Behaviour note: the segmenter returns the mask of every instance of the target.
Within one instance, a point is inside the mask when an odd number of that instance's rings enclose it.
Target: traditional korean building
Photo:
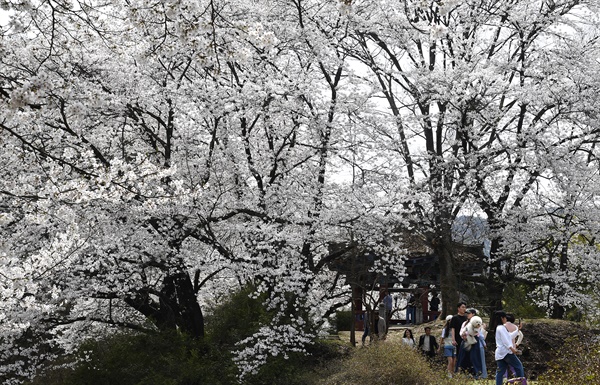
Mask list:
[[[416,317],[417,323],[431,321],[438,316],[440,312],[434,312],[429,309],[429,292],[433,289],[439,293],[440,281],[439,258],[433,252],[424,239],[406,232],[402,235],[404,248],[407,252],[405,258],[405,272],[398,272],[384,266],[383,271],[373,272],[374,263],[381,258],[368,248],[352,242],[342,242],[330,245],[330,254],[331,260],[328,266],[332,270],[344,276],[345,282],[352,287],[352,307],[355,318],[355,330],[363,330],[364,311],[373,310],[374,305],[382,300],[385,290],[389,291],[394,298],[396,311],[400,302],[412,294],[417,297],[417,312]],[[457,252],[456,257],[456,270],[459,277],[473,276],[483,274],[485,269],[485,257],[483,244],[476,244],[472,245],[456,243],[454,248]],[[392,313],[392,323],[404,323],[405,319],[400,310]]]

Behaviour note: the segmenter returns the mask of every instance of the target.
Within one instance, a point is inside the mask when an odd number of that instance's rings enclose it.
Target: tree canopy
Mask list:
[[[490,251],[483,261],[488,268],[476,279],[489,290],[491,306],[501,306],[503,284],[514,279],[532,286],[532,297],[560,317],[568,306],[586,307],[598,282],[599,184],[598,60],[598,4],[594,1],[345,1],[281,0],[241,1],[213,0],[168,2],[27,0],[0,2],[9,20],[1,29],[0,52],[0,265],[0,343],[8,347],[29,334],[68,350],[84,338],[111,328],[176,329],[201,339],[204,334],[203,306],[221,293],[251,284],[277,315],[251,338],[240,342],[236,356],[242,375],[253,371],[270,356],[303,349],[331,310],[350,301],[342,277],[327,268],[333,243],[350,239],[383,257],[372,269],[393,268],[401,276],[406,250],[394,234],[400,229],[418,234],[440,259],[443,309],[453,311],[460,283],[455,271],[458,237],[454,226],[460,216],[475,215],[486,219]],[[34,345],[17,360],[4,359],[3,372],[26,375],[47,357]]]

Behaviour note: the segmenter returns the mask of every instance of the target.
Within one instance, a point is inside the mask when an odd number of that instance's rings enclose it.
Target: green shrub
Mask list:
[[[502,304],[505,311],[519,315],[527,315],[528,318],[546,318],[546,309],[536,305],[535,303],[528,295],[534,288],[518,282],[509,282],[505,284],[502,297]],[[490,310],[496,310],[489,307],[490,299],[488,291],[482,283],[464,282],[461,285],[461,292],[465,294],[469,300],[469,303],[476,307],[480,316],[491,317]]]
[[[220,302],[207,317],[207,339],[213,346],[226,350],[235,349],[237,342],[251,336],[262,326],[269,325],[273,316],[272,312],[267,311],[263,304],[265,297],[261,296],[255,298],[249,295],[253,292],[253,287],[247,287],[234,293]],[[307,347],[307,354],[301,353],[288,353],[287,359],[282,356],[269,357],[266,364],[261,367],[256,374],[249,375],[244,378],[244,385],[305,385],[312,384],[311,376],[315,373],[315,368],[334,357],[340,357],[338,344],[328,341],[317,341],[316,343]],[[307,328],[314,327],[307,321]],[[296,312],[295,317],[302,316]],[[295,310],[290,309],[289,315]]]
[[[322,385],[350,385],[359,384],[382,385],[440,385],[449,383],[443,371],[434,371],[426,360],[416,350],[399,343],[384,342],[364,348],[357,349],[350,358],[339,362],[339,371],[318,383]]]
[[[61,362],[57,362],[30,383],[33,385],[115,385],[196,385],[204,384],[227,385],[235,383],[235,369],[228,355],[201,342],[173,333],[158,333],[133,335],[122,334],[96,341],[88,341],[81,345],[77,353],[71,357],[65,357]]]
[[[543,308],[536,305],[528,296],[528,294],[532,289],[524,284],[511,282],[506,284],[503,294],[503,303],[505,311],[520,315],[527,315],[528,318],[546,318],[546,310]]]
[[[568,339],[558,353],[557,357],[554,361],[550,362],[548,371],[541,376],[537,384],[544,385],[577,384],[596,385],[600,385],[600,341],[595,337],[580,339],[576,336]]]
[[[318,340],[312,345],[307,346],[307,354],[297,353],[289,353],[289,359],[285,359],[280,356],[270,358],[266,365],[262,366],[257,374],[246,377],[243,385],[314,385],[323,375],[323,369],[328,363],[333,362],[349,355],[351,344],[338,341]]]
[[[207,315],[206,320],[207,340],[211,343],[224,348],[230,349],[234,347],[235,343],[248,337],[258,331],[261,326],[269,324],[272,318],[272,314],[267,311],[263,305],[265,295],[254,298],[250,296],[253,291],[253,287],[247,287],[232,294],[223,300]]]
[[[256,298],[249,296],[252,288],[246,288],[231,295],[214,308],[207,317],[206,327],[207,335],[204,341],[197,341],[175,332],[167,332],[144,334],[119,334],[102,339],[83,343],[74,355],[62,357],[60,361],[53,363],[33,381],[29,385],[193,385],[200,384],[223,385],[238,384],[237,371],[231,351],[236,348],[236,342],[251,336],[262,326],[270,324],[273,315],[264,308],[262,297]],[[266,364],[259,369],[258,373],[245,377],[243,385],[313,385],[316,373],[315,369],[342,355],[348,345],[337,341],[319,341],[307,347],[307,354],[290,352],[288,360],[281,356],[268,358]]]
[[[336,331],[346,331],[351,330],[351,326],[353,321],[352,311],[336,311],[335,316],[335,325]]]

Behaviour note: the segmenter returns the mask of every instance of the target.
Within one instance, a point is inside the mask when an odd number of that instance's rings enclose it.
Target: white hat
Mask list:
[[[446,321],[448,321],[452,319],[453,317],[453,315],[449,315],[446,317]]]

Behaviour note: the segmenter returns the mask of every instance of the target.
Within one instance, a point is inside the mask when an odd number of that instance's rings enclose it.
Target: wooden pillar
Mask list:
[[[362,308],[363,288],[355,284],[351,284],[352,292],[352,311],[353,321],[351,324],[351,330],[350,341],[353,346],[356,346],[356,330],[363,330],[364,326],[363,317],[362,318],[363,312]]]

